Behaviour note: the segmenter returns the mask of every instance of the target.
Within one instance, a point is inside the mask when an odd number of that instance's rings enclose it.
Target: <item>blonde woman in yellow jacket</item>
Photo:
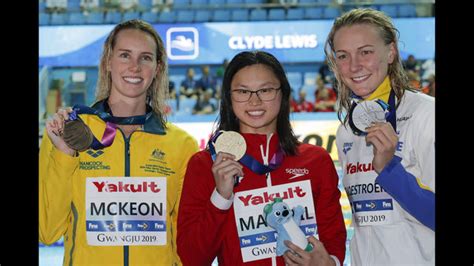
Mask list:
[[[61,109],[47,123],[40,150],[39,189],[39,236],[42,243],[51,244],[64,237],[64,265],[181,265],[176,250],[176,223],[183,178],[188,160],[198,149],[196,140],[184,131],[166,121],[163,111],[164,103],[168,93],[167,63],[166,54],[162,40],[150,24],[139,20],[130,20],[117,25],[106,39],[100,63],[96,103],[84,113],[77,109]],[[95,145],[84,151],[75,151],[63,139],[65,120],[81,119],[92,131]],[[130,117],[138,118],[131,123]]]

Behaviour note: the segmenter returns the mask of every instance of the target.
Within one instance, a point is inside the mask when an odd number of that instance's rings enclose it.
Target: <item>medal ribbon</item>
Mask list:
[[[387,108],[389,112],[388,113],[386,116],[386,120],[391,124],[395,132],[397,132],[396,121],[396,113],[395,98],[395,94],[393,90],[391,90],[388,102],[388,108]]]
[[[106,112],[102,112],[87,106],[83,105],[73,105],[73,110],[69,115],[69,120],[74,120],[78,119],[78,114],[89,114],[96,115],[106,122],[106,126],[101,142],[93,135],[93,141],[90,147],[95,150],[102,149],[109,146],[113,143],[116,133],[117,125],[145,124],[144,123],[146,119],[146,115],[135,116],[127,117],[115,117]]]
[[[258,161],[250,155],[246,153],[239,161],[241,163],[257,174],[262,175],[272,171],[276,169],[280,166],[283,161],[284,157],[284,153],[279,144],[277,151],[272,157],[267,166],[263,164]],[[214,144],[215,141],[220,134],[222,134],[222,131],[219,131],[213,136],[209,139],[208,145],[213,161],[215,161],[216,155]]]
[[[106,112],[102,112],[100,111],[84,105],[74,105],[73,108],[73,113],[75,110],[77,114],[91,114],[96,115],[106,122],[110,122],[117,125],[125,125],[140,124],[144,124],[146,119],[146,115],[133,116],[129,117],[115,117]]]

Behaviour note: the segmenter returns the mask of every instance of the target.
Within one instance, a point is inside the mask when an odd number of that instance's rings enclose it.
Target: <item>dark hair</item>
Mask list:
[[[217,123],[217,130],[234,131],[240,131],[238,119],[234,113],[232,108],[231,93],[231,83],[233,78],[238,71],[245,67],[257,64],[267,65],[270,69],[280,81],[280,90],[282,94],[280,110],[277,119],[277,132],[279,136],[280,145],[284,152],[289,155],[296,155],[296,148],[300,143],[294,134],[291,126],[289,117],[290,111],[290,103],[289,101],[291,89],[283,68],[279,61],[271,54],[263,51],[246,51],[238,54],[231,60],[225,70],[222,87],[222,95],[220,105],[220,111]]]

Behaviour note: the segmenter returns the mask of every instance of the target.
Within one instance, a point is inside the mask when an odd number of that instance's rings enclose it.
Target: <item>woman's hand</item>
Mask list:
[[[234,177],[239,176],[243,177],[243,166],[235,160],[235,156],[231,154],[223,152],[219,152],[217,155],[212,167],[212,172],[215,180],[217,192],[223,197],[229,200],[233,192],[234,184]]]
[[[384,122],[386,123],[375,123],[371,126],[366,129],[367,131],[366,142],[373,145],[373,150],[374,156],[372,164],[376,172],[379,173],[382,171],[387,163],[393,159],[398,142],[398,137],[395,131],[390,123]]]
[[[69,113],[72,112],[72,108],[68,107],[69,108],[60,108],[56,114],[52,118],[47,120],[46,125],[46,131],[51,141],[55,147],[63,152],[72,156],[74,155],[76,151],[68,147],[65,142],[63,138],[63,133],[65,120],[69,119]]]
[[[329,255],[324,246],[323,243],[318,240],[313,236],[307,238],[314,248],[309,252],[305,251],[294,244],[290,241],[285,241],[286,246],[290,249],[284,253],[283,257],[286,265],[301,265],[308,266],[312,265],[317,266],[336,266],[334,259]]]

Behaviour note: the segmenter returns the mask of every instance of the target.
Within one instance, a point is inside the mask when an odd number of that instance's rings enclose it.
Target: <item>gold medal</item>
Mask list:
[[[233,131],[223,131],[217,138],[214,144],[216,154],[222,151],[231,154],[235,156],[235,160],[239,160],[245,155],[246,149],[246,144],[245,140],[242,135],[237,132]]]

